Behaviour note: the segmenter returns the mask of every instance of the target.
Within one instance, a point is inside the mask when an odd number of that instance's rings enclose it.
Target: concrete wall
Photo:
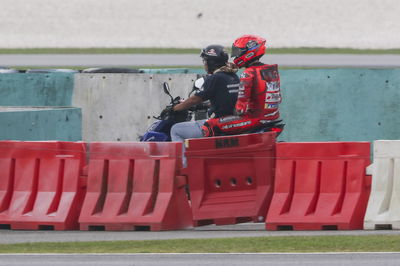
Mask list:
[[[0,106],[70,106],[73,86],[74,77],[72,73],[34,73],[30,74],[26,73],[11,73],[7,74],[0,74]]]
[[[186,97],[191,89],[197,76],[196,74],[76,74],[75,79],[75,85],[73,97],[73,106],[82,108],[83,118],[83,140],[88,141],[135,141],[154,120],[152,116],[158,116],[160,112],[166,105],[170,103],[170,98],[163,91],[163,82],[167,81],[170,86],[172,95],[177,96]]]
[[[255,0],[249,2],[238,0],[221,1],[207,0],[186,1],[182,0],[153,0],[149,1],[137,0],[28,0],[0,0],[0,47],[14,48],[19,47],[190,47],[199,48],[212,43],[220,43],[229,47],[235,38],[243,34],[259,34],[266,37],[271,47],[341,47],[364,48],[400,48],[399,22],[400,4],[398,0]]]
[[[43,140],[78,141],[82,139],[81,131],[81,110],[78,108],[57,108],[53,107],[41,108],[30,108],[28,107],[20,108],[0,107],[0,140],[33,140],[31,141]]]

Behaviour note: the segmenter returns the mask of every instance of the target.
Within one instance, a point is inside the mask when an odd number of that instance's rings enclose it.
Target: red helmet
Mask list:
[[[243,35],[235,40],[232,46],[232,52],[231,57],[234,57],[234,62],[238,67],[242,67],[246,65],[252,61],[261,57],[265,53],[266,47],[265,45],[266,41],[264,38],[254,35]]]

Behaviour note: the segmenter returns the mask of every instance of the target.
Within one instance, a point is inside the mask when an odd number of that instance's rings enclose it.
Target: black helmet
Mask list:
[[[200,55],[205,61],[207,65],[207,72],[212,73],[217,69],[225,65],[228,61],[229,57],[223,46],[219,45],[210,45],[203,49]]]

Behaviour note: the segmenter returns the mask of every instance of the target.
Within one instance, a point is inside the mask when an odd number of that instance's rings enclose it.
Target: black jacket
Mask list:
[[[224,67],[218,70],[217,70],[211,75],[207,77],[205,81],[203,86],[203,90],[194,95],[201,97],[203,101],[210,100],[211,106],[216,118],[220,117],[234,114],[235,105],[237,100],[240,81],[239,77],[235,73],[237,70]]]

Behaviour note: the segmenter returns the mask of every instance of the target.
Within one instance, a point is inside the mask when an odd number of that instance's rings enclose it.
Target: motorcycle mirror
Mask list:
[[[163,85],[163,89],[165,94],[169,95],[171,99],[172,102],[173,100],[173,98],[171,94],[170,95],[170,91],[169,84],[166,82],[164,82]]]
[[[170,93],[169,84],[166,82],[164,82],[163,85],[164,92],[168,95],[170,95]]]

